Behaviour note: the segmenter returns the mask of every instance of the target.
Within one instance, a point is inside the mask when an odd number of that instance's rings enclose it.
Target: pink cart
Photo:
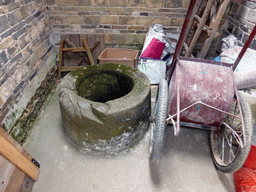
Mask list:
[[[181,57],[177,56],[180,51],[183,40],[182,35],[186,27],[186,19],[178,42],[171,67],[168,71],[167,77],[160,82],[155,106],[151,118],[150,159],[151,161],[155,161],[159,158],[163,145],[164,132],[167,124],[173,124],[174,135],[178,136],[181,126],[210,130],[209,136],[211,152],[215,166],[220,170],[224,172],[234,172],[242,167],[250,151],[253,132],[252,116],[250,106],[243,94],[238,91],[235,84],[233,73],[244,53],[250,44],[256,32],[256,26],[253,30],[242,50],[237,60],[234,64],[230,64],[202,59]]]

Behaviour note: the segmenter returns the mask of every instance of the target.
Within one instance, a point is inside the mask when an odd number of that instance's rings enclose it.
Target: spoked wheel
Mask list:
[[[152,116],[151,117],[151,132],[149,144],[150,161],[154,162],[159,158],[161,151],[163,147],[164,134],[165,130],[167,113],[168,105],[168,88],[167,81],[163,79],[159,84],[156,101]]]
[[[227,173],[234,172],[240,169],[243,165],[246,160],[250,150],[252,138],[253,130],[252,116],[250,106],[243,94],[238,93],[243,115],[245,130],[243,134],[242,125],[241,119],[236,118],[230,115],[227,116],[224,122],[220,125],[216,131],[211,131],[210,138],[211,154],[212,152],[213,161],[216,167],[220,170]],[[240,117],[240,112],[237,99],[235,99],[232,105],[230,113]],[[243,135],[244,133],[246,138],[246,143],[244,143]]]

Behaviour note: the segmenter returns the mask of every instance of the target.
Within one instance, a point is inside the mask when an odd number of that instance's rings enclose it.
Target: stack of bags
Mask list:
[[[251,88],[256,88],[256,75],[255,77],[256,71],[256,50],[248,48],[238,65],[235,71],[234,72],[234,78],[238,89]],[[242,49],[242,47],[238,45],[238,41],[236,37],[232,34],[222,39],[221,49],[222,53],[217,57],[214,60],[222,62],[231,63],[233,64],[237,58],[239,54]]]
[[[150,27],[149,30],[148,34],[146,36],[145,42],[142,51],[139,62],[138,69],[146,74],[152,84],[158,84],[161,80],[161,79],[165,78],[167,66],[171,64],[172,60],[172,56],[175,52],[175,48],[178,37],[175,35],[169,34],[165,35],[163,31],[162,25],[158,24],[155,25]],[[176,42],[172,42],[171,43],[170,38],[176,41]]]

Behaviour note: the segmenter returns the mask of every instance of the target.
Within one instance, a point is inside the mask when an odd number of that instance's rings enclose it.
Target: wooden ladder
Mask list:
[[[210,16],[211,9],[214,5],[215,2],[216,4],[216,0],[208,0],[204,9],[203,13],[201,17],[198,14],[200,6],[203,1],[204,0],[197,0],[193,6],[188,8],[192,9],[190,18],[189,19],[187,28],[184,35],[183,50],[185,50],[185,57],[193,57],[192,53],[201,35],[202,31],[204,31],[208,34],[208,38],[204,41],[203,45],[200,51],[197,55],[196,57],[201,58],[205,58],[211,44],[214,38],[214,37],[218,36],[218,29],[224,14],[230,1],[231,0],[222,0],[222,1],[218,7],[218,9],[214,15],[212,15],[212,18],[208,26],[206,23]],[[194,33],[192,37],[190,42],[188,43],[184,42],[188,39],[188,35],[192,33]],[[193,28],[196,23],[196,30],[193,32],[192,29]]]
[[[186,50],[185,58],[190,56],[194,47],[196,41],[198,40],[199,36],[203,29],[203,24],[205,24],[205,18],[207,14],[209,8],[215,0],[209,0],[205,8],[202,18],[200,18],[195,14],[198,10],[200,4],[203,0],[191,0],[182,28],[179,39],[176,46],[172,62],[167,72],[166,79],[169,83],[170,81],[176,66],[176,62],[178,57],[182,56],[182,50]],[[214,20],[211,21],[210,24],[211,31],[209,31],[209,36],[204,43],[203,47],[198,55],[199,58],[196,60],[207,62],[207,59],[204,59],[207,53],[211,43],[218,30],[221,20],[228,5],[230,0],[222,0]],[[234,63],[233,70],[234,71],[256,35],[256,24],[248,38]],[[195,18],[199,20],[198,29],[194,34],[195,38],[194,37],[188,46],[185,42],[189,34]]]

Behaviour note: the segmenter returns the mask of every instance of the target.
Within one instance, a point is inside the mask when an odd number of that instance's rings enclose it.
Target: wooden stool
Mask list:
[[[93,65],[97,63],[98,56],[99,56],[101,52],[105,49],[105,45],[104,36],[99,34],[89,34],[85,35],[73,34],[71,35],[62,35],[61,38],[60,45],[59,66],[59,70],[58,75],[59,79],[61,76],[61,72],[67,72],[75,70],[83,66],[89,65]]]

